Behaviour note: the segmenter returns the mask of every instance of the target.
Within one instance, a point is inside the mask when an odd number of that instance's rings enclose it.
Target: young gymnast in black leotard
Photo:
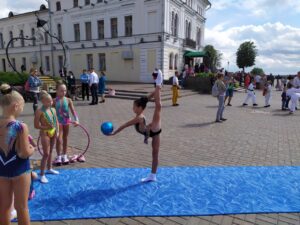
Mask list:
[[[110,135],[115,135],[124,129],[130,126],[135,126],[136,131],[144,136],[145,138],[144,142],[147,143],[148,136],[152,138],[152,167],[151,174],[141,180],[143,182],[156,181],[156,176],[158,165],[158,157],[160,144],[161,122],[161,99],[160,95],[161,89],[161,84],[158,82],[156,82],[156,86],[154,91],[147,97],[143,97],[139,99],[134,101],[133,110],[136,115],[133,119],[127,122],[121,126],[115,131]],[[153,116],[152,122],[146,126],[146,120],[143,114],[145,107],[146,109],[147,102],[152,99],[154,99],[155,105],[155,110]],[[158,77],[154,75],[154,80]]]

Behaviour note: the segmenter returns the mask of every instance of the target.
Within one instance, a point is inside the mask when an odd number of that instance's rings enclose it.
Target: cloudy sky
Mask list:
[[[211,44],[223,53],[223,67],[227,69],[229,64],[229,69],[233,71],[237,70],[235,53],[241,43],[245,41],[254,41],[257,47],[259,56],[257,57],[256,66],[261,67],[268,73],[279,74],[294,74],[300,70],[300,4],[299,0],[253,0],[249,1],[241,0],[210,0],[212,4],[212,8],[207,13],[207,20],[205,38],[205,44]]]
[[[207,13],[207,21],[205,35],[205,44],[211,44],[223,54],[223,67],[227,69],[229,64],[229,69],[233,71],[237,70],[235,53],[240,44],[245,41],[254,41],[258,49],[259,56],[257,57],[256,66],[261,67],[268,73],[281,74],[293,74],[300,70],[300,5],[299,0],[253,0],[249,1],[241,0],[210,0],[212,4],[212,8]],[[40,8],[40,4],[46,4],[46,0],[0,0],[1,9],[0,14],[0,18],[7,16],[9,11],[20,12],[24,12]]]

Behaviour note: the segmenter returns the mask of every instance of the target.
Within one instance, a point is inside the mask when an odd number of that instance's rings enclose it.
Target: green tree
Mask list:
[[[221,66],[222,54],[211,45],[206,45],[204,48],[204,53],[205,51],[206,55],[203,60],[204,64],[213,72],[214,72],[218,69],[217,68]]]
[[[236,61],[237,67],[243,69],[243,73],[244,72],[246,67],[250,67],[254,65],[255,65],[255,61],[257,54],[257,50],[255,44],[254,46],[254,42],[249,41],[242,43],[239,47],[236,53],[237,58]]]
[[[251,74],[258,75],[263,75],[264,74],[264,70],[263,69],[258,67],[254,67],[251,71]]]

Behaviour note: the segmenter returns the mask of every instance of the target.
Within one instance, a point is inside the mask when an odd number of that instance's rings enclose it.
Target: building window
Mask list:
[[[64,71],[62,70],[63,68],[63,63],[64,65],[63,60],[63,56],[60,55],[59,57],[58,55],[58,59],[59,71]]]
[[[106,62],[105,53],[99,53],[98,57],[99,55],[99,70],[102,71],[106,71]]]
[[[4,48],[3,34],[1,32],[0,35],[0,49]]]
[[[31,36],[34,37],[35,37],[35,30],[33,27],[31,30]],[[34,38],[32,41],[32,45],[35,46],[36,45],[36,41]]]
[[[172,52],[169,56],[169,69],[172,70],[173,70],[173,67],[174,55]]]
[[[98,23],[98,39],[104,39],[104,20],[99,20]]]
[[[178,14],[176,13],[174,21],[174,36],[176,36],[177,38],[178,34],[178,20],[179,22],[178,18]]]
[[[79,6],[78,4],[78,0],[73,0],[73,7],[75,8]]]
[[[16,62],[15,58],[11,58],[11,63],[13,67],[13,69],[16,69]]]
[[[21,47],[24,47],[25,45],[25,40],[23,39],[19,40],[21,41]],[[23,38],[24,38],[24,31],[22,30],[20,30],[20,37]]]
[[[188,29],[189,23],[186,19],[185,24],[185,37],[188,38]]]
[[[85,5],[90,5],[90,0],[85,0]]]
[[[197,28],[197,38],[196,36],[197,45],[200,46],[201,44],[201,28]]]
[[[45,33],[44,35],[45,41],[45,45],[48,45],[49,44],[48,37],[48,33]]]
[[[86,33],[86,40],[92,40],[92,33],[91,26],[91,22],[87,22],[85,23]]]
[[[10,40],[14,39],[13,38],[13,32],[11,31],[10,30],[9,35]],[[14,47],[14,42],[12,40],[10,47]]]
[[[91,54],[87,54],[87,69],[89,70],[93,68],[93,55]]]
[[[178,68],[178,54],[175,54],[174,61],[174,69],[177,70]]]
[[[113,38],[117,38],[118,36],[118,26],[117,28],[118,24],[118,19],[116,18],[111,18],[111,37]]]
[[[125,36],[132,36],[132,16],[125,16]]]
[[[62,28],[61,24],[57,24],[57,30],[58,38],[60,41],[61,43],[63,39],[62,34]]]
[[[56,2],[56,11],[61,11],[61,4],[58,0],[58,2]]]
[[[2,59],[2,68],[5,73],[6,71],[6,63],[5,59]]]
[[[80,40],[80,24],[74,24],[74,38],[75,42],[79,42]]]
[[[172,10],[171,17],[171,34],[174,35],[174,29],[175,19],[175,15],[173,11]]]
[[[25,72],[27,67],[26,57],[22,57],[22,65],[21,67]],[[22,70],[22,72],[23,72],[23,71]]]
[[[188,38],[191,39],[191,33],[192,27],[191,26],[191,22],[189,22],[188,27]]]
[[[45,61],[46,69],[45,67],[46,71],[50,71],[50,57],[49,56],[45,56]]]

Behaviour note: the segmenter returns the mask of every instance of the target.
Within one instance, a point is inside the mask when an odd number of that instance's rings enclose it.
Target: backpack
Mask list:
[[[215,82],[212,88],[212,96],[214,97],[218,97],[219,96],[219,92],[217,82]]]
[[[29,79],[28,79],[25,84],[24,87],[25,91],[29,92],[30,90],[30,88]]]

